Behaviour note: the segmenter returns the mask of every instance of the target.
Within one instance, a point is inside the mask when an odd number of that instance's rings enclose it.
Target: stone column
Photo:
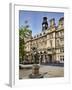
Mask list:
[[[43,55],[43,61],[45,64],[45,55]]]

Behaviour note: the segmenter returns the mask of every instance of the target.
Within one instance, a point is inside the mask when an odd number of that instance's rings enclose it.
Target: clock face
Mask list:
[[[45,27],[45,24],[43,24],[43,27]]]

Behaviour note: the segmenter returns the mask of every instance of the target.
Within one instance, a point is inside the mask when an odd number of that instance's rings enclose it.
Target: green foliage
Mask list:
[[[27,27],[22,26],[21,28],[20,26],[19,33],[19,59],[21,63],[25,58],[26,53],[25,48],[26,48],[25,45],[25,38],[28,38],[31,34],[32,33],[31,30],[27,29],[29,28]]]

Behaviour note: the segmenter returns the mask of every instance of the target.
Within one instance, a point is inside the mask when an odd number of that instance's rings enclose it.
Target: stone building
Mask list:
[[[43,17],[42,27],[42,31],[43,32],[39,33],[33,37],[32,38],[32,34],[31,37],[26,40],[26,45],[25,43],[26,47],[27,56],[30,62],[32,61],[31,48],[33,47],[37,47],[37,48],[39,55],[40,63],[50,63],[57,62],[64,63],[64,17],[61,17],[58,22],[58,26],[56,26],[55,21],[55,20],[53,17],[50,21],[50,26],[48,26],[48,24],[47,17]]]

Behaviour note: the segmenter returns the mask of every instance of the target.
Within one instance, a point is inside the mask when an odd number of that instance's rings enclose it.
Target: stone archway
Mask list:
[[[48,61],[48,56],[46,51],[42,51],[41,53],[40,51],[40,63],[47,63]]]

